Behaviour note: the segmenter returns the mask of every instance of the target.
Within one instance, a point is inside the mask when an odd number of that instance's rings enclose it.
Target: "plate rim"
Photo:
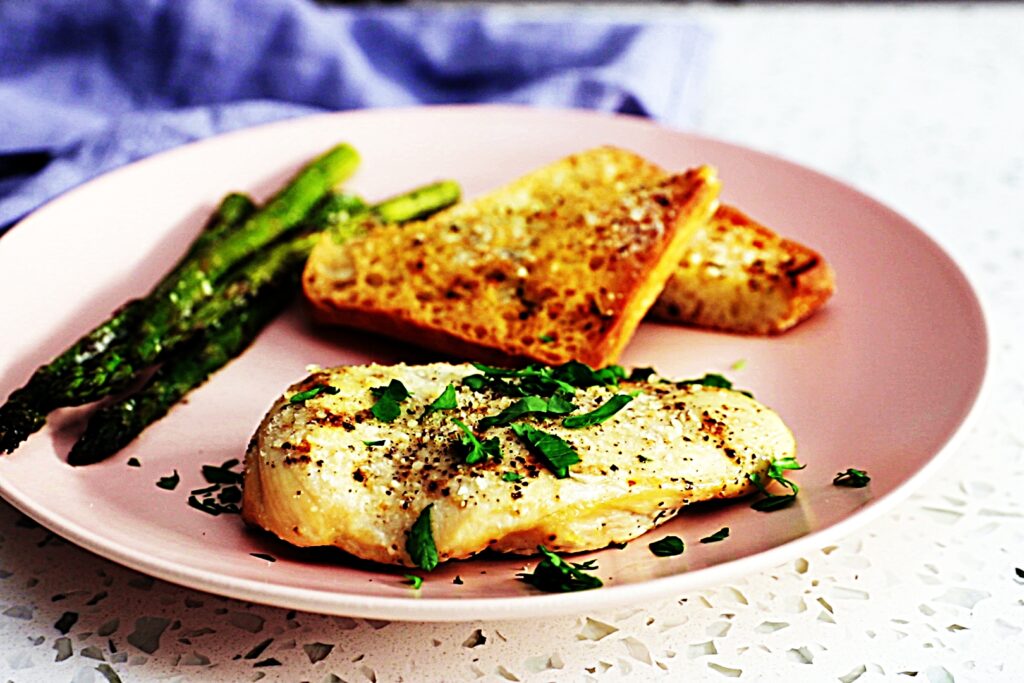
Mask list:
[[[994,352],[988,306],[966,269],[942,245],[905,216],[857,188],[812,167],[769,152],[640,117],[590,110],[520,105],[456,104],[377,108],[321,113],[289,118],[243,128],[180,145],[101,174],[54,197],[12,225],[0,239],[0,245],[20,242],[21,226],[46,216],[50,205],[89,189],[95,181],[111,181],[151,164],[160,164],[213,141],[318,119],[331,120],[354,116],[372,116],[384,112],[393,114],[456,111],[499,111],[522,115],[532,114],[595,117],[684,136],[699,142],[720,145],[804,173],[845,192],[914,231],[952,265],[977,310],[984,359],[970,407],[941,447],[913,474],[891,490],[871,500],[840,521],[755,554],[696,569],[634,583],[604,586],[601,590],[601,609],[608,609],[704,587],[778,565],[791,558],[833,542],[874,521],[904,501],[949,458],[975,424],[989,396]],[[151,560],[119,544],[107,544],[87,527],[48,513],[8,484],[6,476],[0,470],[0,495],[19,511],[87,551],[140,572],[189,588],[268,605],[330,615],[426,622],[490,621],[584,613],[593,601],[589,591],[553,594],[525,593],[521,596],[490,598],[424,598],[360,595],[278,585],[252,580],[199,569],[179,561]]]

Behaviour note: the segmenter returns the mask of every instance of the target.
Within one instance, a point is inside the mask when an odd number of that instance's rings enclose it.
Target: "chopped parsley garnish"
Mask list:
[[[647,381],[651,376],[655,374],[655,370],[651,367],[642,367],[638,368],[634,368],[628,377],[628,381],[634,382]]]
[[[241,484],[243,480],[243,475],[238,472],[231,471],[231,469],[239,464],[238,459],[231,459],[219,466],[211,465],[202,465],[202,474],[205,480],[211,484]]]
[[[1015,571],[1015,572],[1018,578],[1024,579],[1024,569],[1017,567],[1016,566]]]
[[[649,549],[655,556],[664,557],[676,556],[682,554],[685,548],[684,543],[678,536],[670,535],[649,544]]]
[[[136,458],[134,457],[130,457],[127,461],[127,465],[133,467],[140,467],[141,465],[140,461]]]
[[[707,544],[721,541],[727,538],[730,532],[729,527],[723,527],[722,529],[704,538],[700,539],[700,543]]]
[[[499,438],[495,437],[480,441],[466,424],[456,418],[451,421],[458,426],[463,435],[458,443],[466,464],[474,464],[484,461],[489,457],[500,461],[502,456]]]
[[[870,477],[866,471],[852,468],[848,468],[845,472],[838,473],[833,480],[832,485],[855,488],[862,488],[867,486],[870,481]]]
[[[746,366],[747,362],[746,358],[742,358],[737,360],[731,364],[730,369],[737,371],[742,370]]]
[[[773,460],[770,465],[766,474],[768,479],[775,481],[791,490],[791,494],[778,495],[769,493],[759,473],[751,473],[746,477],[766,496],[750,505],[752,509],[764,512],[769,512],[785,508],[794,502],[799,491],[799,485],[785,477],[785,471],[804,469],[805,465],[800,465],[795,458],[789,457]]]
[[[530,425],[523,423],[513,423],[510,428],[520,438],[533,454],[539,458],[557,478],[567,478],[569,466],[580,462],[580,458],[572,446],[556,435],[544,432]]]
[[[371,392],[377,400],[371,409],[372,414],[379,420],[385,422],[393,422],[401,413],[400,403],[409,398],[410,394],[402,382],[394,378],[387,386],[371,388]]]
[[[385,444],[387,440],[381,439],[376,440],[363,440],[364,444],[370,447],[380,446]]]
[[[545,344],[549,344],[555,341],[555,337],[549,334],[544,334],[539,336],[539,341]]]
[[[289,403],[300,403],[317,396],[321,394],[327,394],[331,395],[338,394],[340,390],[336,387],[323,384],[317,384],[309,389],[296,393],[289,398]]]
[[[479,422],[479,429],[486,430],[496,426],[507,425],[520,418],[529,415],[544,417],[566,415],[576,409],[575,405],[560,393],[556,393],[547,399],[540,396],[527,396],[509,406],[496,415],[486,417]]]
[[[270,554],[264,553],[260,553],[250,553],[250,555],[256,558],[264,560],[271,563],[276,562],[276,558]]]
[[[452,384],[448,384],[444,391],[432,403],[428,405],[423,414],[421,419],[426,417],[434,412],[452,410],[458,407],[456,392],[455,388]]]
[[[541,544],[537,549],[544,557],[536,566],[532,573],[522,573],[517,575],[518,579],[542,591],[549,592],[567,592],[593,589],[603,586],[603,582],[598,577],[585,573],[596,568],[594,561],[583,563],[573,563],[567,562],[554,553],[548,550]]]
[[[434,504],[430,503],[422,510],[409,532],[406,542],[406,550],[415,565],[428,572],[433,570],[439,563],[438,554],[432,533],[431,520],[431,510]]]
[[[403,577],[406,581],[405,582],[406,584],[411,586],[414,590],[420,589],[423,583],[423,578],[419,576],[411,574],[404,574]]]
[[[462,585],[465,583],[464,582],[458,574],[453,580],[452,583],[456,585]]]
[[[507,471],[509,472],[504,472],[501,476],[502,480],[509,482],[514,482],[522,480],[522,475],[516,472]]]
[[[232,469],[240,464],[238,459],[230,459],[219,465],[203,465],[201,469],[203,477],[211,485],[207,487],[191,490],[188,502],[189,506],[211,515],[216,516],[223,513],[236,514],[240,512],[239,504],[242,499],[242,492],[243,474]]]
[[[625,371],[619,366],[615,365],[596,370],[578,361],[571,361],[560,366],[549,366],[533,364],[521,369],[499,368],[478,363],[473,364],[483,374],[466,377],[462,383],[476,391],[489,389],[501,394],[518,397],[531,395],[550,396],[558,392],[571,396],[577,388],[584,388],[597,385],[608,385],[617,386],[619,380],[625,378]],[[508,380],[517,380],[516,384]]]
[[[640,392],[633,392],[629,394],[615,394],[592,412],[567,417],[562,423],[564,427],[575,429],[599,424],[609,419],[627,405]]]
[[[696,379],[684,380],[677,382],[677,386],[684,387],[690,385],[701,385],[733,390],[752,398],[753,394],[749,391],[734,389],[733,383],[722,375],[715,373],[706,373],[702,378]]]
[[[167,490],[173,490],[178,486],[180,479],[178,472],[175,469],[171,475],[161,477],[158,481],[156,485],[161,488]]]

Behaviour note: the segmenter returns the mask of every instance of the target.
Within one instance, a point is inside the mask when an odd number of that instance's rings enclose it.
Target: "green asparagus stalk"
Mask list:
[[[56,360],[36,372],[25,387],[15,391],[0,409],[0,452],[10,452],[45,423],[46,415],[55,408],[83,404],[106,396],[120,389],[138,373],[157,360],[164,347],[164,337],[182,326],[194,309],[213,294],[216,282],[227,274],[233,266],[301,224],[302,220],[324,195],[353,172],[359,160],[358,154],[349,145],[339,145],[307,165],[279,194],[236,229],[226,232],[218,242],[206,244],[185,260],[144,299],[129,303],[109,321],[84,337]]]
[[[164,416],[177,401],[245,349],[286,304],[296,289],[306,257],[320,236],[317,231],[278,244],[255,255],[213,299],[195,313],[196,333],[176,349],[140,391],[100,410],[91,418],[85,431],[69,455],[68,464],[85,465],[101,461],[124,447],[149,425]],[[313,216],[314,228],[358,224],[367,214],[382,222],[403,222],[432,213],[458,201],[458,185],[448,181],[420,188],[360,211],[350,197],[334,196],[325,201]]]
[[[47,411],[44,398],[75,365],[87,362],[105,352],[115,343],[132,332],[145,309],[145,299],[139,298],[128,302],[115,311],[110,317],[77,341],[49,364],[38,369],[25,386],[13,392],[6,403],[0,407],[0,452],[12,452],[17,445],[44,425]],[[221,237],[251,214],[255,207],[247,196],[232,192],[224,198],[205,225],[189,253],[194,254],[199,247]],[[165,282],[160,282],[153,291],[165,286]]]

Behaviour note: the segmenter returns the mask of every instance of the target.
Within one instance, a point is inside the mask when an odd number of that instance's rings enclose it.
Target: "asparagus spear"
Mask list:
[[[193,309],[211,296],[216,282],[236,264],[300,224],[304,216],[333,187],[352,174],[359,160],[357,152],[349,145],[339,145],[311,162],[278,194],[264,207],[248,218],[242,226],[224,235],[224,239],[204,246],[183,262],[143,300],[129,303],[115,318],[84,337],[52,363],[36,372],[25,387],[15,391],[0,410],[0,452],[10,452],[26,438],[44,425],[47,412],[59,407],[83,404],[106,396],[121,388],[139,372],[157,360],[164,346],[163,339],[187,320]]]
[[[129,443],[147,426],[161,417],[179,400],[213,373],[243,351],[285,305],[297,286],[306,257],[320,236],[315,232],[276,245],[257,254],[219,296],[196,312],[197,324],[206,324],[171,356],[140,391],[102,409],[92,416],[84,433],[69,453],[68,464],[85,465],[101,461]],[[367,210],[372,218],[385,222],[403,222],[437,211],[457,201],[459,195],[458,186],[450,181],[427,186],[383,202]],[[352,201],[333,196],[325,202],[315,216],[316,227],[322,227],[359,224],[364,212],[351,212]]]
[[[46,418],[45,398],[65,374],[76,364],[87,362],[101,354],[133,330],[145,308],[145,300],[140,298],[131,300],[116,310],[110,317],[77,341],[49,364],[38,369],[25,386],[13,392],[6,403],[0,407],[0,452],[10,452],[27,437],[42,427]],[[255,208],[251,200],[245,195],[234,193],[225,196],[202,230],[189,253],[194,253],[199,245],[217,236],[221,236],[245,219]]]

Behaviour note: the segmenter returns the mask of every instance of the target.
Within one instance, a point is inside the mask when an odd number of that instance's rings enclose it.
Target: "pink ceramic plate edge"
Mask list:
[[[603,133],[609,142],[635,148],[665,163],[672,163],[672,144],[730,158],[722,177],[726,183],[726,199],[732,201],[728,192],[731,180],[741,179],[747,167],[753,176],[771,170],[782,176],[788,173],[798,182],[811,183],[811,189],[859,206],[865,215],[875,214],[877,221],[896,231],[910,231],[899,235],[930,251],[925,255],[936,269],[964,299],[965,312],[972,316],[968,328],[974,339],[969,346],[976,354],[963,380],[963,394],[957,404],[949,406],[950,416],[942,425],[942,434],[930,435],[938,446],[918,455],[905,472],[898,472],[887,482],[883,473],[872,467],[872,475],[879,474],[882,491],[878,496],[866,498],[836,520],[800,534],[801,523],[807,522],[787,512],[757,518],[760,523],[794,527],[788,533],[796,535],[743,555],[707,560],[705,565],[688,571],[686,564],[662,564],[652,571],[644,569],[637,580],[614,583],[599,591],[552,595],[535,594],[523,587],[521,593],[502,597],[420,597],[408,590],[395,592],[390,585],[383,586],[380,595],[299,587],[269,573],[264,580],[254,579],[252,571],[237,571],[232,564],[213,571],[190,562],[189,532],[195,532],[189,521],[169,523],[168,539],[180,539],[185,543],[177,555],[171,547],[166,553],[154,555],[136,548],[110,528],[97,528],[97,520],[74,521],[72,513],[88,514],[92,503],[61,510],[61,505],[48,496],[38,477],[38,467],[50,468],[57,481],[67,469],[57,452],[67,446],[67,437],[57,430],[46,443],[39,434],[30,445],[0,461],[0,491],[11,503],[55,532],[92,551],[138,570],[181,584],[233,597],[309,611],[382,618],[431,621],[533,617],[603,609],[674,594],[726,580],[742,574],[778,564],[807,551],[825,545],[891,509],[919,485],[957,445],[980,408],[979,394],[982,390],[990,356],[983,312],[966,279],[953,262],[930,238],[895,213],[855,190],[827,177],[787,161],[725,143],[665,129],[646,121],[581,112],[525,109],[512,107],[440,107],[432,108],[332,114],[282,122],[230,134],[184,147],[143,161],[102,177],[67,194],[37,212],[0,241],[0,263],[16,270],[0,277],[0,284],[6,292],[12,284],[33,284],[32,267],[22,264],[19,269],[16,253],[39,253],[40,242],[58,235],[71,242],[68,253],[55,257],[70,272],[65,276],[73,281],[48,289],[40,279],[27,295],[30,300],[4,319],[31,322],[42,308],[58,304],[83,287],[73,278],[80,274],[71,258],[79,255],[87,243],[59,226],[70,217],[92,213],[100,226],[119,211],[135,221],[153,218],[165,229],[152,228],[153,236],[142,230],[139,242],[121,247],[126,251],[149,255],[138,273],[132,271],[132,262],[120,262],[121,272],[110,273],[103,286],[84,287],[81,298],[88,305],[80,320],[67,321],[54,312],[29,339],[19,339],[10,331],[18,325],[8,325],[0,336],[0,348],[15,348],[14,358],[5,358],[0,377],[4,395],[22,382],[33,367],[61,348],[106,311],[127,297],[124,287],[114,285],[133,275],[139,278],[133,289],[140,291],[157,278],[195,228],[198,214],[226,190],[235,186],[265,188],[274,186],[287,170],[303,158],[316,152],[331,135],[339,135],[338,140],[345,139],[344,128],[351,126],[368,136],[367,140],[353,139],[360,149],[372,135],[374,120],[386,122],[400,120],[410,129],[426,128],[436,134],[456,124],[473,138],[472,125],[485,132],[465,145],[489,139],[495,130],[504,133],[505,127],[514,129],[518,135],[492,151],[498,160],[519,142],[535,143],[528,138],[540,127],[552,132],[539,134],[555,138],[558,132],[569,140],[560,139],[545,146],[544,152],[522,155],[511,165],[515,171],[525,170],[544,158],[553,158],[573,149],[574,140],[591,144]],[[803,342],[825,344],[841,338],[843,317],[858,312],[852,304],[840,305],[838,296],[827,314],[788,335],[770,340],[742,340],[727,336],[647,325],[641,330],[639,346],[626,354],[633,363],[643,365],[647,359],[675,358],[675,345],[665,352],[664,344],[674,345],[680,339],[706,353],[709,369],[722,369],[723,355],[739,349],[760,353],[767,349],[766,359]],[[760,217],[783,232],[808,241],[836,262],[841,294],[845,277],[852,281],[852,274],[841,267],[842,255],[821,246],[826,234],[818,234],[809,228],[810,219],[801,222],[794,216],[786,216],[786,202],[799,201],[794,197],[787,197],[786,187],[776,188],[774,200],[783,206],[772,208],[771,191],[759,195],[743,186],[735,194],[741,207]],[[183,163],[203,179],[202,192],[195,178],[180,196],[161,207],[159,197],[150,197],[148,201],[125,201],[124,209],[112,209],[105,203],[123,196],[132,183],[147,182],[166,168],[165,176]],[[202,159],[215,166],[217,153],[234,152],[250,147],[253,138],[279,140],[266,160],[234,179],[221,177],[215,168],[203,174],[195,166],[195,161]],[[402,172],[378,174],[356,187],[372,197],[427,180],[414,162],[402,178]],[[222,404],[204,400],[207,394],[218,392],[214,399],[223,400],[228,383],[237,388],[242,370],[229,368],[221,372],[226,378],[218,377],[197,393],[193,402],[203,409]],[[144,435],[140,442],[144,448],[167,450],[170,425],[184,426],[184,413],[200,409],[190,406],[181,408],[166,419],[163,426],[153,428],[154,435]],[[514,175],[508,167],[486,170],[481,160],[478,177],[460,177],[472,194]],[[466,574],[479,566],[506,569],[523,563],[513,560],[491,561],[478,564],[460,563],[449,574],[460,569]],[[268,336],[280,341],[282,336],[302,323],[291,319],[267,332],[258,344],[266,347]],[[826,496],[836,492],[819,486],[808,489],[805,485],[808,515],[813,521],[815,496]],[[615,550],[595,554],[602,559],[602,567],[610,564],[614,570],[621,569],[628,577],[630,565],[616,561]],[[420,165],[434,164],[444,166],[443,140],[421,153],[435,156]],[[784,386],[775,394],[761,382],[750,385],[760,394],[768,390],[773,405],[785,399]],[[721,519],[729,521],[736,517],[737,508],[704,513],[711,522]],[[282,145],[281,137],[290,142],[296,134],[318,132],[308,144]],[[275,377],[274,389],[260,399],[265,406],[286,383]],[[682,364],[674,374],[699,371],[692,360]],[[797,429],[798,436],[818,444],[823,438],[809,430],[803,434]],[[886,284],[896,287],[915,284],[911,273],[908,281],[894,280]],[[472,592],[487,595],[488,579],[484,579]],[[671,523],[673,530],[684,529],[688,515]],[[632,548],[634,564],[650,563]],[[389,129],[384,136],[402,148],[393,131]],[[93,265],[84,271],[95,270],[94,256],[86,253],[84,260]],[[379,574],[381,582],[394,582],[394,574]],[[194,455],[196,461],[212,462],[215,457]],[[165,474],[169,465],[161,464],[162,471],[146,469],[152,474]],[[311,342],[318,351],[331,346],[322,342]],[[744,515],[755,515],[742,503],[737,503]],[[372,163],[374,156],[364,151],[365,164]],[[200,514],[182,506],[181,515]],[[340,569],[346,576],[366,571]],[[731,154],[744,162],[742,166],[735,166]],[[112,512],[122,512],[115,507],[104,522],[111,523]],[[235,162],[233,171],[241,173],[240,162]],[[113,472],[111,464],[105,462],[106,474]],[[696,540],[699,535],[687,533],[687,540]],[[247,362],[244,357],[235,362],[239,367]],[[436,159],[437,149],[442,149],[441,162]],[[797,382],[798,389],[807,389],[808,385]],[[702,552],[705,548],[695,548],[687,553]],[[303,569],[291,567],[298,577]],[[102,227],[82,228],[102,232]],[[501,587],[507,587],[507,577],[503,577]],[[251,420],[244,428],[251,429],[255,422]],[[123,469],[125,456],[116,465]],[[632,545],[646,546],[645,539]],[[474,150],[461,150],[464,157]],[[452,155],[458,167],[458,153]],[[830,326],[840,326],[837,334]],[[152,486],[152,475],[145,485]],[[853,467],[864,463],[848,462]],[[773,351],[766,343],[777,345]],[[656,575],[669,570],[668,575]]]

